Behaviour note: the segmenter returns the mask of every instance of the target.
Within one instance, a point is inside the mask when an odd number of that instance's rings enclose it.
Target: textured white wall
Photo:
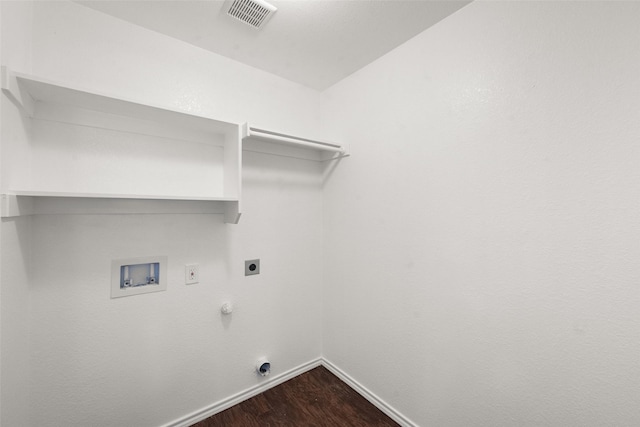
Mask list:
[[[319,174],[301,162],[247,153],[245,181],[246,212],[238,226],[224,224],[220,215],[103,215],[91,216],[47,215],[33,217],[33,279],[30,286],[32,331],[30,425],[75,426],[159,426],[216,402],[263,381],[254,372],[254,362],[265,354],[271,359],[273,376],[320,356],[321,272],[315,261],[321,257],[321,206]],[[168,291],[110,300],[109,293],[111,259],[149,254],[169,255]],[[200,284],[184,286],[184,264],[200,263]],[[244,260],[260,257],[261,276],[243,277]],[[223,318],[218,309],[226,300],[234,301],[235,309],[231,319]],[[295,210],[282,209],[295,204]]]
[[[0,359],[1,385],[0,402],[2,409],[0,415],[0,426],[24,426],[29,412],[29,352],[30,342],[29,293],[31,234],[30,222],[28,218],[21,218],[14,221],[2,221],[0,248],[2,256],[0,279],[2,286],[0,293],[0,324],[1,328]]]
[[[29,218],[22,218],[14,220],[3,219],[0,228],[0,426],[23,426],[28,413],[29,337],[29,294],[28,290],[31,236]],[[3,65],[28,69],[31,65],[31,38],[33,9],[30,2],[2,1],[0,5],[0,55]],[[6,97],[0,95],[2,119],[0,123],[0,138],[3,142],[8,138],[25,138],[20,117]],[[0,149],[0,164],[18,161],[15,157]],[[0,188],[4,188],[5,182],[1,182]]]
[[[317,163],[245,152],[244,161],[244,212],[239,226],[223,224],[221,215],[45,215],[2,222],[3,264],[31,262],[30,277],[18,283],[22,299],[14,298],[14,312],[24,313],[20,330],[30,339],[27,347],[14,346],[3,334],[2,364],[21,360],[21,376],[2,374],[3,410],[14,405],[16,399],[8,394],[28,384],[28,420],[23,412],[3,422],[2,426],[157,426],[170,422],[264,381],[253,372],[258,356],[270,356],[273,376],[317,358],[321,355],[322,205],[321,171]],[[248,120],[258,125],[294,133],[317,134],[319,121],[317,92],[69,2],[37,2],[33,11],[33,71],[16,65],[16,69],[85,87],[238,122]],[[169,256],[168,291],[110,300],[111,259],[157,254]],[[200,263],[200,284],[184,286],[184,264]],[[244,259],[262,258],[262,275],[244,278]],[[237,304],[231,320],[222,318],[218,308],[227,299]],[[2,269],[2,292],[13,289],[12,277]],[[24,243],[21,251],[6,255],[5,244],[15,248]]]
[[[325,291],[323,352],[325,356],[420,426],[640,426],[640,316],[640,221],[640,48],[640,5],[636,2],[474,2],[369,66],[325,92],[326,127],[336,139],[349,142],[353,156],[342,163],[325,188]]]

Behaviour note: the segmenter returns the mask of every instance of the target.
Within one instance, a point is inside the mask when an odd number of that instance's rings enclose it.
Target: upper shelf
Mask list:
[[[238,128],[237,124],[222,121],[151,104],[137,102],[122,97],[109,95],[55,82],[35,76],[14,72],[2,66],[2,90],[30,116],[34,116],[36,112],[36,103],[41,102],[78,108],[153,122],[200,131],[218,133],[232,132]]]

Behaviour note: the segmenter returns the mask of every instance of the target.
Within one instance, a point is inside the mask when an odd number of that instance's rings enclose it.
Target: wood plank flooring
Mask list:
[[[320,366],[250,399],[191,426],[194,427],[280,427],[287,426],[304,427],[308,426],[357,427],[376,427],[399,426],[395,422],[325,368]]]

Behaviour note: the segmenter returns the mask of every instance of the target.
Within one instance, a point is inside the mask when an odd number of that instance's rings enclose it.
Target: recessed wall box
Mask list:
[[[152,257],[144,257],[112,260],[112,273],[111,298],[115,298],[152,292],[165,291],[167,286],[166,280],[167,256],[154,256]]]

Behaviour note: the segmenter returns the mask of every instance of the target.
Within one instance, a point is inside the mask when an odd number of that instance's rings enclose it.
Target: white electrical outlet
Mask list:
[[[194,284],[199,283],[199,265],[197,264],[190,264],[185,266],[185,284]]]

